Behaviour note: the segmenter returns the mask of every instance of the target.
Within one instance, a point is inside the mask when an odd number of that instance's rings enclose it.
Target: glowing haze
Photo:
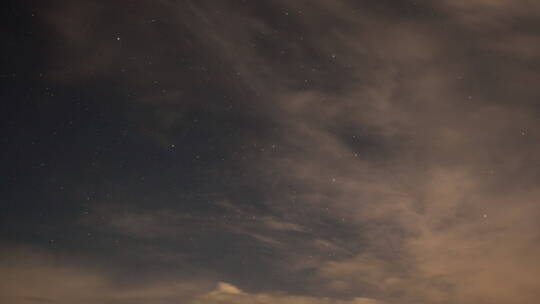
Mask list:
[[[534,304],[540,302],[540,106],[540,2],[524,0],[346,1],[56,1],[12,1],[4,11],[6,62],[2,67],[3,133],[3,174],[0,221],[0,302],[17,304],[36,303],[81,304],[91,303],[284,304]]]

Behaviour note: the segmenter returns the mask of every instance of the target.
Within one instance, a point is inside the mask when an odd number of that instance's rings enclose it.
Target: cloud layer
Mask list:
[[[540,245],[538,171],[540,149],[537,99],[539,74],[538,5],[533,1],[437,1],[330,1],[214,2],[134,1],[127,3],[57,1],[43,9],[41,17],[54,38],[46,66],[49,81],[58,87],[74,89],[101,82],[112,96],[95,102],[97,110],[123,122],[131,140],[134,149],[110,148],[130,155],[126,166],[108,162],[104,185],[83,179],[72,196],[110,188],[83,205],[86,212],[65,225],[115,244],[115,249],[58,248],[44,255],[23,258],[32,247],[6,244],[14,253],[1,262],[2,288],[0,299],[13,303],[180,303],[203,304],[225,303],[341,304],[536,303],[540,297]],[[104,260],[110,255],[123,266],[108,268]],[[68,255],[70,263],[55,259]]]

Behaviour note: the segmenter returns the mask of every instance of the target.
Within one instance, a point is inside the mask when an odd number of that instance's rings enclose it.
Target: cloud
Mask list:
[[[257,246],[272,248],[273,255],[265,260],[278,272],[298,276],[297,283],[306,295],[294,296],[263,288],[266,278],[258,278],[259,293],[223,282],[214,290],[197,293],[192,303],[358,303],[536,303],[540,284],[537,258],[539,254],[537,170],[539,152],[537,108],[538,42],[531,26],[539,12],[534,1],[442,1],[422,2],[408,15],[393,8],[382,9],[370,0],[365,3],[316,1],[308,5],[280,1],[265,4],[262,14],[255,6],[230,7],[225,4],[191,3],[182,7],[170,2],[160,2],[157,11],[166,12],[168,28],[181,28],[182,35],[167,35],[162,27],[141,26],[138,32],[146,40],[127,49],[140,65],[155,65],[159,58],[168,63],[178,56],[162,50],[184,50],[206,66],[159,66],[160,88],[168,91],[157,95],[147,68],[124,75],[120,85],[127,88],[143,86],[132,106],[137,109],[151,109],[155,116],[134,115],[134,120],[154,127],[164,143],[177,131],[188,109],[206,101],[221,114],[217,96],[230,96],[238,107],[272,126],[269,132],[243,132],[235,149],[260,145],[243,155],[239,171],[246,177],[261,176],[263,197],[255,200],[269,215],[257,210],[245,210],[233,199],[215,214],[185,216],[173,208],[157,213],[153,207],[111,219],[108,226],[132,237],[146,239],[171,238],[180,231],[187,234],[197,230],[201,221],[208,221],[214,235],[229,236],[231,246],[246,249],[244,237],[256,240]],[[67,59],[79,78],[107,74],[127,50],[118,45],[112,30],[102,35],[101,30],[83,37],[86,22],[96,22],[106,5],[90,5],[86,10],[70,5],[52,16],[53,23],[77,58]],[[102,293],[110,288],[98,277],[70,273],[73,284],[87,285]],[[208,87],[219,88],[220,94],[199,96]],[[126,22],[146,22],[144,17],[129,14]],[[130,35],[122,35],[121,44],[130,44]],[[94,55],[95,49],[105,50],[106,56]],[[150,46],[162,46],[154,52]]]
[[[358,298],[347,300],[267,293],[253,293],[245,292],[230,283],[218,282],[216,287],[212,290],[208,281],[193,278],[188,281],[174,281],[170,280],[153,282],[142,280],[142,283],[133,284],[116,282],[113,274],[76,266],[65,261],[61,262],[47,255],[30,251],[29,248],[11,248],[2,254],[2,262],[0,266],[2,273],[0,292],[0,300],[15,304],[38,303],[74,303],[78,304],[91,303],[176,303],[180,302],[194,304],[233,303],[256,303],[301,304],[305,303],[338,304],[378,304],[383,303],[373,299],[363,298]]]
[[[263,303],[290,304],[302,304],[306,303],[315,304],[381,304],[382,302],[367,298],[356,298],[349,300],[340,300],[325,298],[320,298],[304,296],[291,296],[276,294],[252,294],[243,292],[231,284],[220,282],[215,290],[203,295],[196,297],[191,304],[210,304],[219,303],[223,304],[232,303],[238,304],[249,303],[265,304]]]
[[[172,303],[189,299],[194,293],[203,292],[209,285],[203,280],[195,279],[188,282],[171,280],[162,282],[149,280],[144,280],[142,284],[131,284],[126,281],[120,282],[114,279],[114,274],[82,266],[74,260],[68,261],[55,258],[48,254],[34,248],[4,248],[0,269],[2,273],[1,279],[0,298],[1,302],[18,304],[37,303],[75,303],[79,304],[90,303]]]

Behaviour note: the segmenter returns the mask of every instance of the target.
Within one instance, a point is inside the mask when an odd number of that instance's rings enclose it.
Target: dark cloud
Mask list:
[[[54,1],[47,4],[24,0],[7,12],[13,25],[8,51],[16,60],[1,73],[6,85],[6,151],[6,181],[2,197],[2,245],[0,298],[11,303],[326,303],[330,304],[437,303],[536,303],[540,283],[538,217],[538,89],[538,5],[533,1],[286,1],[258,2],[156,1],[152,2]]]

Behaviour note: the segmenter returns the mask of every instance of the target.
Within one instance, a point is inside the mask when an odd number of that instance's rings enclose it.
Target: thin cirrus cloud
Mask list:
[[[266,2],[259,4],[157,1],[154,5],[135,0],[126,12],[119,3],[72,3],[48,8],[47,21],[63,44],[51,54],[49,66],[53,81],[65,85],[96,79],[115,79],[115,91],[128,97],[125,120],[138,125],[138,136],[166,151],[187,128],[186,120],[204,104],[204,113],[220,113],[232,108],[238,116],[232,122],[216,114],[216,126],[254,122],[229,129],[230,145],[196,189],[214,188],[213,175],[228,187],[212,189],[214,196],[176,197],[174,191],[160,188],[168,179],[155,183],[144,196],[99,201],[78,226],[98,231],[133,247],[134,256],[146,256],[160,265],[146,270],[153,278],[151,284],[139,279],[119,287],[114,278],[123,277],[121,268],[90,272],[87,263],[73,252],[73,266],[33,256],[30,264],[19,261],[1,266],[9,276],[4,280],[2,296],[11,303],[49,302],[54,303],[285,303],[365,304],[420,303],[535,303],[540,297],[540,248],[537,164],[540,150],[538,138],[538,41],[535,29],[538,5],[533,1],[438,1],[414,2],[365,1]],[[195,280],[173,274],[188,269]],[[220,163],[234,161],[235,175]],[[174,271],[155,270],[164,265],[175,265]],[[76,286],[56,288],[65,281]],[[190,169],[180,164],[177,171]],[[105,15],[106,22],[95,21]]]

